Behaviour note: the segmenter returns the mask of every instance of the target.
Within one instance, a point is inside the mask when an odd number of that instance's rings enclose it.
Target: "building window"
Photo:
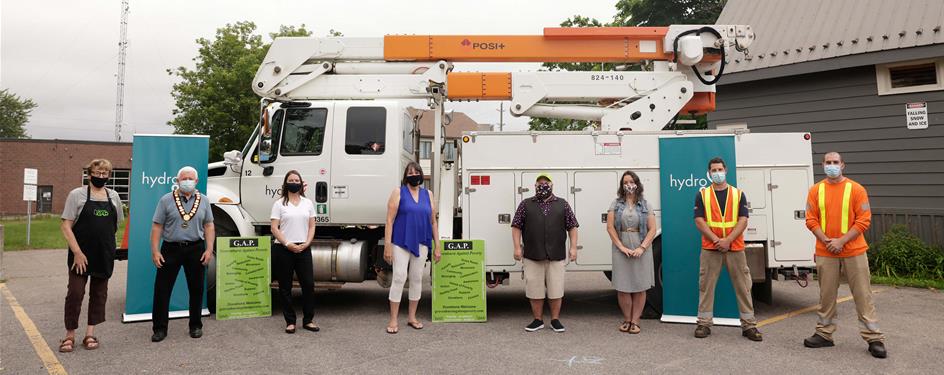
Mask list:
[[[428,140],[420,140],[420,150],[419,155],[421,160],[427,160],[431,159],[432,151],[432,141]]]
[[[113,169],[111,176],[106,184],[106,187],[116,191],[121,199],[122,203],[127,204],[130,190],[129,188],[130,184],[130,177],[131,169]],[[88,177],[87,170],[83,168],[82,185],[88,185]],[[51,195],[51,188],[50,193]]]
[[[385,141],[386,129],[386,109],[382,107],[350,107],[347,112],[346,132],[345,141],[345,152],[350,155],[371,154],[383,154],[385,150],[386,140]]]
[[[430,140],[421,140],[420,145],[420,160],[430,160],[433,155],[433,142]],[[448,140],[445,145],[445,149],[443,151],[442,158],[446,161],[455,161],[456,157],[456,149],[455,144],[453,140]]]
[[[879,95],[885,95],[920,92],[944,90],[944,59],[932,59],[880,65],[876,66],[877,87]]]

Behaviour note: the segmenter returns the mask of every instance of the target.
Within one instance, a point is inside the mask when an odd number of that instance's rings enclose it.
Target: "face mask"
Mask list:
[[[726,180],[726,173],[724,172],[711,172],[710,175],[712,182],[716,184],[723,184]]]
[[[550,196],[552,192],[552,188],[550,184],[546,183],[541,183],[536,186],[536,197],[539,199],[544,199]]]
[[[292,193],[298,193],[302,188],[302,184],[300,183],[287,183],[285,186],[288,191]]]
[[[108,180],[108,178],[99,177],[93,176],[91,176],[90,180],[91,184],[97,188],[101,188],[104,187]]]
[[[623,187],[625,193],[632,194],[637,190],[637,186],[634,184],[624,184]]]
[[[194,192],[194,191],[196,187],[196,181],[194,180],[181,180],[178,185],[181,191],[182,191],[189,194],[190,193]]]
[[[842,172],[841,169],[840,165],[836,164],[832,164],[828,165],[824,165],[824,171],[827,176],[831,178],[836,178],[840,176]]]
[[[411,176],[406,176],[406,180],[408,184],[414,187],[418,186],[422,183],[423,177],[420,175],[409,175]]]

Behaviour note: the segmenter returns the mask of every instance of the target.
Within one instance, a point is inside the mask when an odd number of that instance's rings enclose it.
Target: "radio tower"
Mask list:
[[[127,38],[127,28],[129,12],[129,0],[122,0],[121,7],[120,33],[118,62],[116,103],[115,124],[115,141],[120,143],[123,118],[124,96],[125,77],[126,55],[128,41]]]

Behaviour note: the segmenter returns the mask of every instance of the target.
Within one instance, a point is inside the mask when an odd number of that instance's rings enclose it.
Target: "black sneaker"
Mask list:
[[[202,328],[191,328],[189,332],[191,338],[199,338],[203,336]]]
[[[813,334],[811,337],[804,339],[804,346],[808,348],[814,348],[833,347],[834,345],[833,341],[827,339],[817,334]]]
[[[873,357],[878,358],[887,358],[887,353],[885,347],[882,341],[874,341],[869,343],[868,351],[870,352]]]
[[[164,331],[155,331],[152,336],[151,339],[152,342],[158,342],[163,341],[166,337],[166,332]]]
[[[534,319],[529,325],[525,327],[525,330],[529,332],[534,332],[536,331],[544,328],[544,324],[542,320],[536,319]]]
[[[710,336],[711,332],[710,327],[702,325],[698,325],[695,330],[693,335],[697,338],[705,338],[709,336]]]
[[[558,319],[553,319],[551,322],[551,326],[554,332],[564,332],[565,328]]]

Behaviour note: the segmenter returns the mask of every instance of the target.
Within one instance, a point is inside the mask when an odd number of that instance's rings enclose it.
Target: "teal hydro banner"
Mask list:
[[[208,159],[208,136],[170,135],[134,135],[132,154],[132,170],[130,180],[130,224],[126,298],[124,322],[151,320],[153,293],[156,270],[151,258],[150,237],[153,215],[158,202],[163,195],[171,191],[174,187],[178,170],[185,166],[193,166],[198,172],[198,190],[203,194],[206,190],[206,178]],[[170,304],[170,317],[188,316],[188,291],[184,274],[182,269],[176,281]]]
[[[687,136],[661,138],[659,142],[662,222],[662,237],[663,321],[695,324],[699,299],[699,271],[701,244],[701,236],[694,224],[694,206],[697,193],[702,188],[711,185],[707,173],[708,161],[718,155],[725,160],[727,167],[727,182],[735,186],[737,181],[734,136]],[[715,324],[727,325],[733,323],[726,318],[735,318],[735,326],[739,316],[734,292],[727,271],[723,270],[717,283],[714,310]]]

